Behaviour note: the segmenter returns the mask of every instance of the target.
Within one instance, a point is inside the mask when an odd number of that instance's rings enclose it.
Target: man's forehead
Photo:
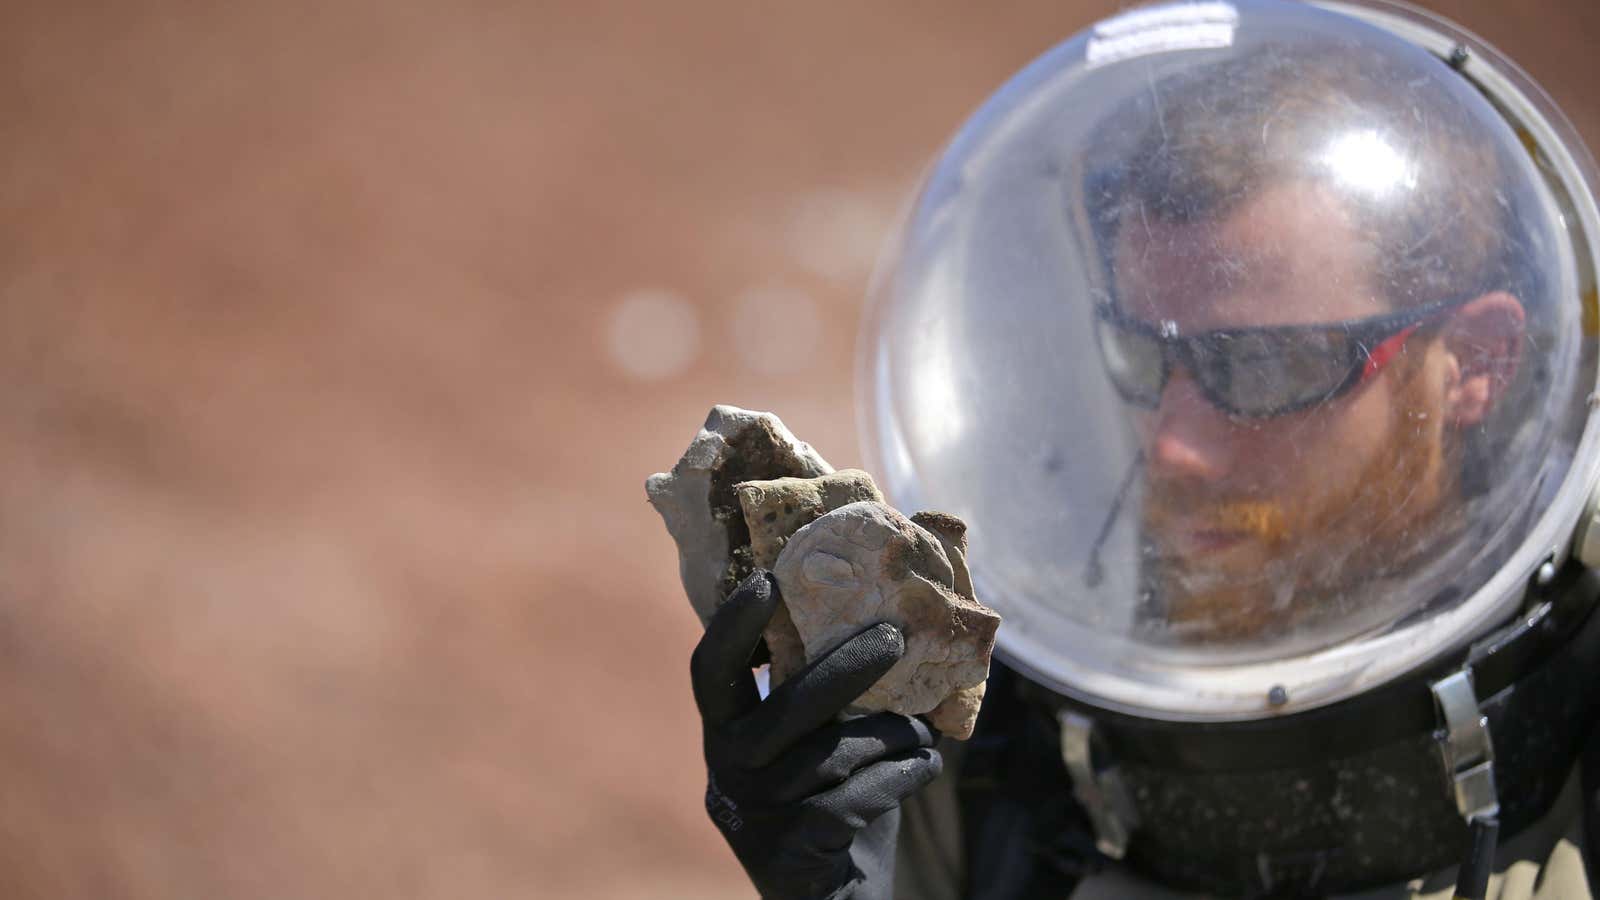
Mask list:
[[[1150,321],[1173,320],[1182,330],[1337,321],[1375,314],[1385,309],[1375,290],[1374,253],[1341,204],[1327,191],[1307,182],[1292,182],[1261,190],[1212,218],[1184,223],[1163,220],[1138,207],[1123,213],[1113,259],[1118,302],[1127,313]]]

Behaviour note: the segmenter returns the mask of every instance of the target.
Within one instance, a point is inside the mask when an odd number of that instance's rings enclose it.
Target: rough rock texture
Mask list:
[[[671,472],[652,475],[646,481],[647,497],[663,518],[679,549],[680,576],[693,608],[703,624],[732,589],[751,571],[750,536],[734,490],[736,484],[753,480],[793,477],[809,478],[833,473],[833,468],[808,445],[798,440],[774,415],[722,405],[713,408],[703,427]]]
[[[925,717],[939,731],[962,740],[971,736],[986,692],[986,681],[952,692]]]
[[[787,478],[741,483],[735,488],[749,532],[752,562],[755,567],[773,569],[784,545],[796,531],[829,511],[854,502],[869,500],[881,502],[883,498],[870,476],[862,471],[848,469],[815,478]],[[775,687],[803,667],[806,661],[804,646],[785,605],[780,605],[764,634],[770,654],[769,678]]]
[[[961,739],[970,735],[982,699],[998,616],[976,601],[966,563],[965,525],[958,518],[940,513],[919,513],[909,519],[886,505],[869,475],[854,469],[838,472],[771,414],[717,405],[673,471],[649,477],[646,492],[678,545],[682,583],[702,624],[753,567],[773,569],[785,600],[766,630],[774,686],[866,626],[888,620],[907,634],[907,656],[853,705],[856,712],[883,710],[926,715],[939,730]]]
[[[866,627],[884,620],[902,629],[908,642],[906,656],[854,704],[855,711],[889,710],[909,715],[929,714],[936,727],[958,739],[970,736],[982,695],[999,616],[973,599],[965,562],[964,525],[952,515],[921,514],[923,526],[883,504],[869,501],[850,504],[825,514],[793,534],[780,554],[773,570],[810,662]]]
[[[734,487],[749,530],[752,555],[756,566],[771,569],[788,538],[799,529],[829,511],[854,502],[869,501],[883,502],[883,497],[868,473],[853,469],[844,469],[829,475],[812,478],[782,478],[773,480],[745,482]]]
[[[957,595],[974,604],[980,604],[976,599],[966,559],[966,524],[956,516],[938,512],[927,511],[913,514],[910,520],[937,536],[954,571],[953,588]],[[986,689],[986,681],[976,685],[958,690],[951,694],[928,714],[929,721],[943,732],[968,736],[976,720]]]

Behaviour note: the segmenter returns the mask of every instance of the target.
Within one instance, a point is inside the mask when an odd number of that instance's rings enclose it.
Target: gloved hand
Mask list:
[[[886,900],[891,896],[899,803],[939,774],[943,760],[932,747],[938,735],[921,720],[887,712],[838,722],[839,712],[880,678],[905,652],[904,638],[892,625],[880,624],[864,630],[775,689],[764,702],[759,698],[749,667],[750,656],[780,599],[773,576],[760,570],[741,584],[713,616],[690,661],[694,692],[702,718],[708,777],[706,808],[763,898],[770,900]]]

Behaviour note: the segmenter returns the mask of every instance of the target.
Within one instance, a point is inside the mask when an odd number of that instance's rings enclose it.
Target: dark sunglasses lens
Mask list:
[[[1232,412],[1242,416],[1263,417],[1308,408],[1334,395],[1349,379],[1353,363],[1350,340],[1346,333],[1332,329],[1322,332],[1258,332],[1242,334],[1221,333],[1195,345],[1197,375],[1208,391]]]
[[[1102,316],[1096,321],[1097,339],[1107,373],[1117,390],[1130,402],[1152,407],[1158,404],[1164,383],[1164,362],[1161,344],[1155,337],[1138,330],[1127,327]]]

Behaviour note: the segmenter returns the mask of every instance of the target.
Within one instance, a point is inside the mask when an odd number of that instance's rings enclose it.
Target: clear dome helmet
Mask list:
[[[1540,89],[1494,49],[1447,23],[1395,3],[1241,1],[1155,5],[1113,17],[1056,47],[1015,76],[966,122],[931,169],[875,279],[859,349],[858,404],[867,460],[899,507],[948,511],[967,520],[979,597],[1003,613],[997,653],[1037,683],[1098,708],[1164,722],[1256,720],[1329,706],[1412,672],[1512,617],[1540,568],[1567,557],[1590,504],[1600,451],[1589,404],[1597,376],[1595,270],[1600,251],[1594,165],[1570,126]]]

